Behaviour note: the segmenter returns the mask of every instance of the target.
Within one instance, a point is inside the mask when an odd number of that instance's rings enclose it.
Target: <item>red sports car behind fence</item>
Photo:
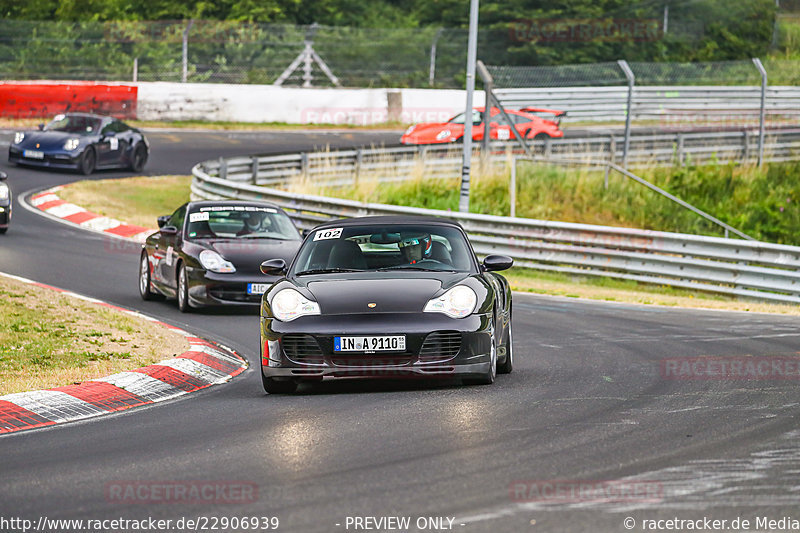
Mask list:
[[[527,107],[517,111],[506,110],[513,124],[509,124],[498,108],[491,108],[490,139],[495,140],[509,140],[514,137],[510,128],[513,126],[521,136],[528,139],[553,138],[563,137],[563,131],[559,128],[561,118],[566,115],[564,111]],[[460,113],[444,123],[422,123],[409,127],[400,139],[403,144],[435,144],[455,142],[461,141],[464,133],[465,113]],[[473,110],[473,140],[482,140],[484,136],[483,116],[486,108],[480,107]]]

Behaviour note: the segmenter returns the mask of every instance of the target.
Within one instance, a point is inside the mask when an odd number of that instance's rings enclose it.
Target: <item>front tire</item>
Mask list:
[[[142,299],[146,301],[153,300],[159,295],[151,290],[151,283],[149,263],[148,257],[146,252],[143,252],[140,259],[139,280],[139,292]]]
[[[0,234],[5,234],[8,230],[7,226],[6,228],[0,228]]]
[[[80,160],[79,169],[81,173],[85,175],[89,175],[95,170],[97,161],[97,157],[94,148],[88,147],[84,152]]]
[[[130,169],[135,172],[140,172],[144,167],[148,159],[148,152],[146,148],[142,143],[136,146],[133,154],[130,165]]]
[[[188,280],[185,267],[182,262],[178,270],[177,297],[177,305],[180,312],[185,313],[191,312],[191,308],[189,304],[188,291]]]
[[[262,371],[261,375],[264,391],[269,394],[289,394],[295,392],[298,386],[297,382],[293,380],[280,381],[273,378],[268,378],[264,376]]]

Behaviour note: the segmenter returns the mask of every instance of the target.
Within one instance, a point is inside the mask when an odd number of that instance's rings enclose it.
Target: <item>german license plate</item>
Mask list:
[[[406,338],[402,335],[397,336],[338,336],[334,337],[334,352],[367,352],[390,351],[405,351],[406,347]]]
[[[24,150],[22,155],[26,158],[35,159],[40,159],[38,160],[44,159],[44,154],[42,151],[32,150]]]
[[[247,286],[247,293],[252,295],[253,294],[263,294],[268,288],[271,284],[259,283],[249,283]]]

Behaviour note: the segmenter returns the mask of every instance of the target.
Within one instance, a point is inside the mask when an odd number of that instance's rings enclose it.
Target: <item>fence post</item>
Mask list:
[[[436,60],[437,44],[440,37],[444,29],[445,28],[438,28],[436,32],[431,46],[430,55],[429,80],[429,86],[433,87],[435,78],[435,66]]]
[[[360,147],[356,151],[356,156],[354,174],[354,182],[353,184],[356,188],[358,185],[363,158],[363,151]]]
[[[625,60],[618,60],[618,64],[628,80],[628,91],[626,111],[625,137],[624,142],[622,166],[627,168],[627,161],[630,142],[631,117],[632,113],[632,103],[635,80],[634,74]]]
[[[489,156],[490,150],[490,133],[491,113],[493,97],[493,79],[487,69],[479,67],[479,74],[481,75],[484,85],[485,101],[483,121],[484,131],[481,149],[481,160],[483,164]],[[484,66],[481,61],[481,66]]]
[[[763,163],[765,134],[765,108],[766,100],[767,78],[767,73],[759,58],[753,58],[752,60],[761,75],[761,91],[760,108],[759,131],[758,156],[758,166],[761,167]]]
[[[138,57],[135,57],[133,63],[133,77],[132,81],[135,83],[138,82]]]
[[[616,155],[617,149],[616,138],[612,133],[609,142],[609,148],[610,154],[609,161],[612,163],[616,163]]]
[[[681,168],[684,164],[684,138],[683,134],[679,133],[677,135],[677,154],[678,164]]]
[[[512,161],[510,179],[509,191],[510,213],[510,217],[515,217],[516,215],[515,204],[516,206],[516,174],[517,160],[516,156],[512,156]]]
[[[181,79],[182,83],[186,83],[188,76],[188,39],[189,33],[194,22],[194,19],[190,19],[186,27],[183,32],[182,41],[182,77]]]
[[[305,152],[300,153],[301,161],[301,173],[304,179],[308,179],[309,163],[309,155]]]
[[[220,157],[219,159],[220,163],[219,170],[219,177],[224,180],[227,179],[228,169],[228,163],[226,158]]]
[[[748,163],[751,155],[750,152],[750,131],[745,129],[743,132],[743,140],[744,144],[743,157],[743,161],[746,165]]]
[[[252,156],[251,159],[252,182],[255,186],[257,183],[259,164],[259,158],[256,156]]]

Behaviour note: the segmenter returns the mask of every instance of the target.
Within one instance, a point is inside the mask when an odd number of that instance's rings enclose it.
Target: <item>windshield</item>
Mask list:
[[[219,207],[202,207],[188,214],[189,222],[187,229],[187,236],[188,240],[213,239],[263,239],[286,240],[300,240],[299,233],[287,215],[274,208],[253,206],[221,206]]]
[[[100,129],[101,121],[100,119],[85,116],[75,115],[58,115],[50,123],[45,126],[44,131],[55,131],[71,133],[82,135],[89,135],[97,133]]]
[[[465,113],[461,113],[449,119],[448,123],[459,124],[464,124],[465,120],[464,121]],[[482,121],[482,113],[478,111],[473,111],[472,118],[473,116],[473,124],[480,124]]]
[[[469,272],[473,267],[472,253],[463,233],[455,227],[438,225],[367,225],[315,230],[312,237],[307,239],[298,254],[293,270],[293,275],[348,271],[378,271],[397,270],[450,271]]]

